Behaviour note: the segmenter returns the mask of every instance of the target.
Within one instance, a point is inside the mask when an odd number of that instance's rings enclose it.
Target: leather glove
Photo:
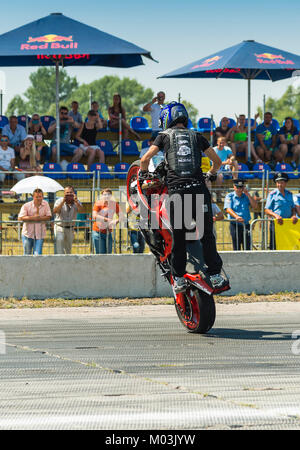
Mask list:
[[[211,181],[212,182],[216,181],[217,177],[217,174],[213,174],[212,172],[208,171],[205,178],[207,181]]]
[[[148,172],[149,171],[145,171],[139,170],[138,175],[138,179],[141,186],[149,177]]]

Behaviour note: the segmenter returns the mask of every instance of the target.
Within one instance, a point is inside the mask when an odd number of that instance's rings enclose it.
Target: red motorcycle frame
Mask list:
[[[164,277],[171,284],[173,291],[176,311],[181,322],[189,332],[198,333],[206,333],[213,326],[215,319],[215,305],[213,295],[221,292],[230,289],[229,282],[223,289],[219,290],[213,288],[205,271],[205,265],[203,261],[202,247],[199,240],[187,241],[187,263],[185,276],[188,287],[185,292],[176,294],[173,287],[174,281],[171,273],[170,258],[172,247],[172,233],[165,204],[165,200],[168,192],[164,179],[164,163],[159,164],[146,181],[141,185],[138,178],[138,174],[140,166],[140,161],[136,161],[130,167],[127,176],[127,197],[132,210],[140,212],[141,206],[147,213],[147,224],[142,223],[139,228],[145,240],[156,259]],[[151,214],[155,216],[157,226],[153,229],[149,224]]]

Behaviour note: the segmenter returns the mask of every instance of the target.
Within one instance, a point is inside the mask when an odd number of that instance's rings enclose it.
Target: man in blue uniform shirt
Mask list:
[[[257,209],[257,202],[249,193],[246,188],[242,179],[237,179],[233,181],[234,185],[234,191],[226,195],[224,204],[224,208],[228,214],[228,218],[232,220],[230,224],[230,231],[234,250],[240,250],[242,246],[244,250],[250,250],[250,225],[249,223],[251,219],[250,210],[250,205],[253,209]]]
[[[283,225],[283,219],[291,218],[293,225],[297,223],[296,211],[296,207],[293,198],[293,194],[286,189],[286,185],[289,179],[288,174],[279,172],[275,174],[274,179],[275,184],[276,182],[277,189],[274,190],[268,195],[265,207],[265,212],[271,219],[276,219],[279,225]],[[273,220],[270,224],[270,249],[272,250],[276,249],[275,235],[274,228],[274,224]]]

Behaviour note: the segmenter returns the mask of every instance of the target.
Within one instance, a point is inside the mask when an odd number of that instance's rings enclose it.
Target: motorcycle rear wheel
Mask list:
[[[182,324],[187,330],[189,332],[194,333],[205,334],[211,329],[214,324],[216,315],[215,304],[213,296],[205,293],[195,288],[196,289],[189,289],[185,292],[176,295],[175,304],[175,308],[178,316]]]

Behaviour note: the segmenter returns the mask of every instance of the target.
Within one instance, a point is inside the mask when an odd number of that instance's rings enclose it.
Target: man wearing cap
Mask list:
[[[232,239],[233,247],[234,251],[240,250],[242,246],[244,250],[250,250],[250,225],[249,223],[251,219],[250,210],[250,205],[253,209],[257,209],[257,202],[249,193],[244,184],[244,180],[240,179],[233,180],[234,186],[234,191],[226,195],[224,204],[224,208],[228,214],[228,219],[231,219],[230,228],[230,232]]]
[[[292,193],[285,188],[289,179],[288,174],[280,172],[275,174],[273,179],[276,184],[277,188],[270,193],[267,198],[265,208],[265,212],[271,219],[276,219],[278,224],[281,225],[283,224],[283,219],[291,218],[293,224],[297,224],[296,208],[293,197]],[[270,249],[275,251],[276,247],[275,236],[275,229],[273,220],[270,224]]]

